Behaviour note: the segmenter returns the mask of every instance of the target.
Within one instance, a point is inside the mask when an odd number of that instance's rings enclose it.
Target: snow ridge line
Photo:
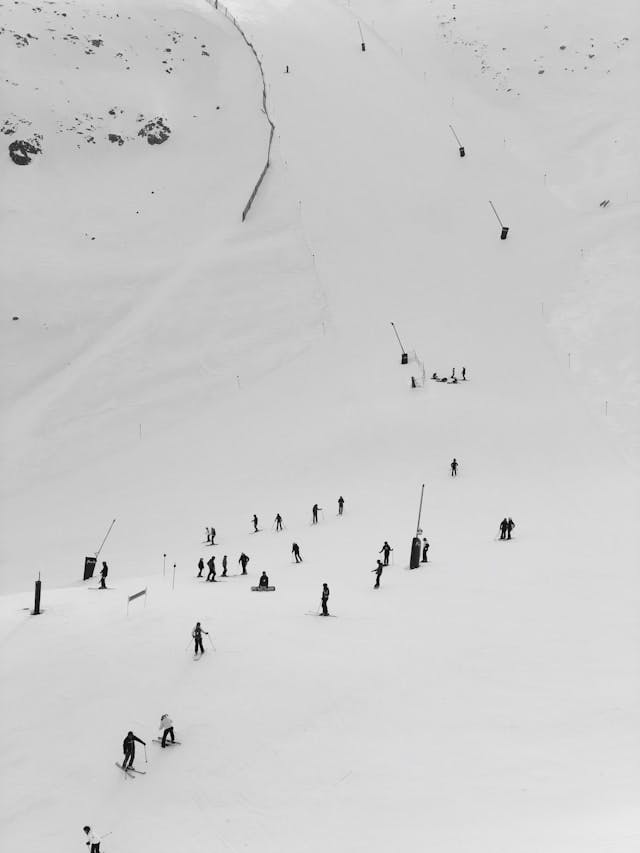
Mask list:
[[[270,157],[273,139],[275,131],[275,126],[268,112],[266,82],[262,63],[253,44],[248,38],[234,16],[230,14],[226,6],[218,0],[207,0],[216,10],[222,9],[226,17],[230,19],[243,38],[246,43],[253,53],[260,70],[263,88],[263,110],[270,126],[270,131],[267,152],[266,162],[249,198],[242,212],[242,222],[244,222],[249,212],[263,180],[270,165]]]

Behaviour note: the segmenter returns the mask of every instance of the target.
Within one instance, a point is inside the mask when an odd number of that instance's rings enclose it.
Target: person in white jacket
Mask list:
[[[83,830],[87,836],[86,845],[90,847],[90,853],[100,853],[100,846],[101,840],[99,836],[92,830],[90,826],[84,826]]]
[[[175,743],[175,739],[173,726],[173,722],[167,714],[163,714],[160,721],[159,729],[163,731],[161,746],[165,748],[168,735],[171,739],[171,743]]]

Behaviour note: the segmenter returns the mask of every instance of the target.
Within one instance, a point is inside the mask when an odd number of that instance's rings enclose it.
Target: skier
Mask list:
[[[302,560],[298,544],[294,542],[292,545],[292,551],[294,558],[296,564],[302,562]]]
[[[344,501],[343,497],[341,495],[338,500],[338,515],[343,515]]]
[[[507,539],[511,539],[511,533],[515,526],[515,524],[511,518],[510,516],[507,521]]]
[[[108,568],[107,563],[103,560],[102,567],[100,574],[100,589],[106,589],[106,578],[108,574]]]
[[[254,533],[259,531],[258,530],[258,518],[256,514],[254,514],[252,520],[254,528]]]
[[[278,513],[275,518],[275,527],[276,531],[282,531],[282,518],[280,514]]]
[[[216,578],[215,563],[215,556],[212,555],[207,562],[208,570],[208,574],[206,580],[207,581],[215,582]]]
[[[87,836],[86,845],[90,847],[90,853],[100,853],[100,847],[101,839],[88,825],[83,827],[83,830]]]
[[[374,589],[378,589],[380,586],[380,580],[383,570],[383,565],[381,561],[377,559],[377,567],[371,571],[376,573],[376,578],[374,586]]]
[[[289,72],[289,67],[287,64],[285,68],[285,73],[288,74]]]
[[[317,525],[318,521],[318,513],[322,508],[319,507],[317,503],[313,505],[312,510],[312,523]]]
[[[451,380],[454,380],[456,378],[455,375],[455,366],[452,370]]]
[[[215,541],[216,531],[214,527],[211,527],[210,532],[210,543],[211,545],[215,545]]]
[[[242,574],[245,575],[247,574],[246,567],[248,563],[250,558],[243,552],[241,554],[238,562],[241,564],[242,568]]]
[[[161,746],[165,749],[167,738],[169,736],[172,743],[175,743],[175,738],[173,726],[173,722],[167,713],[161,716],[159,730],[163,731]]]
[[[204,631],[201,626],[201,622],[197,622],[192,632],[192,637],[194,640],[194,655],[197,656],[199,650],[201,654],[204,654],[204,651],[202,639],[202,633],[208,634],[208,632]]]
[[[462,380],[465,381],[466,381],[466,368],[464,367],[462,367],[462,372],[461,370],[462,376]]]
[[[123,746],[124,758],[122,767],[125,771],[129,768],[133,769],[133,764],[135,757],[135,743],[136,741],[146,746],[146,743],[135,735],[132,731],[129,731],[123,742]]]
[[[197,577],[200,578],[202,577],[202,573],[204,569],[204,562],[202,558],[200,558],[197,565],[198,569],[198,573]]]
[[[429,544],[426,538],[423,538],[422,559],[423,564],[428,562],[428,556]]]
[[[211,539],[210,534],[210,529],[209,527],[205,527],[206,535],[206,543],[209,544],[210,544]]]
[[[259,580],[259,587],[262,588],[268,588],[269,584],[269,580],[267,575],[265,571],[263,571],[261,576]]]
[[[393,550],[387,541],[385,541],[382,547],[379,552],[384,554],[384,566],[389,566],[389,555]]]
[[[222,561],[222,572],[221,576],[223,577],[227,577],[227,555],[224,555]]]
[[[411,385],[412,389],[418,388],[417,387],[417,385],[416,380],[414,376],[411,376]]]
[[[327,584],[323,583],[322,595],[321,599],[322,615],[325,616],[329,616],[328,607],[328,601],[330,594],[329,588]]]
[[[507,538],[508,522],[506,516],[501,522],[499,526],[500,532],[500,540],[504,540]]]
[[[454,457],[452,461],[450,464],[451,471],[451,475],[452,477],[457,476],[457,471],[458,465],[457,461]]]

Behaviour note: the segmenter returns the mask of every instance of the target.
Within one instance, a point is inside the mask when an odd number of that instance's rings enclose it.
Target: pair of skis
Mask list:
[[[131,774],[146,775],[146,771],[140,771],[132,767],[129,767],[125,769],[122,765],[115,761],[116,766],[122,771],[123,771],[125,776],[134,780],[135,776]]]

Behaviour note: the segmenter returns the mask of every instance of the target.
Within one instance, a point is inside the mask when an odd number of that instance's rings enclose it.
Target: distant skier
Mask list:
[[[205,527],[206,535],[206,540],[205,540],[207,544],[210,544],[211,539],[210,534],[210,529],[209,527]]]
[[[221,577],[227,577],[227,555],[224,555],[222,561],[222,572]]]
[[[509,517],[507,521],[507,539],[511,539],[511,534],[514,528],[515,528],[515,524],[511,518]]]
[[[242,574],[245,575],[247,574],[246,568],[248,563],[250,559],[244,552],[242,552],[238,561],[242,568]]]
[[[325,616],[329,616],[328,607],[328,601],[330,594],[329,588],[327,584],[323,583],[322,595],[321,599],[322,615]]]
[[[338,500],[338,514],[339,516],[343,515],[344,504],[344,500],[342,496],[340,496]]]
[[[90,853],[100,853],[100,846],[101,840],[99,836],[92,830],[90,826],[84,826],[83,830],[87,837],[86,845],[90,847]]]
[[[322,508],[319,507],[317,503],[313,505],[312,510],[312,524],[317,524],[318,522],[318,513]]]
[[[201,622],[197,622],[192,632],[192,637],[194,640],[194,656],[197,656],[198,652],[204,655],[204,650],[202,638],[203,633],[208,635],[208,632],[204,631],[201,626]]]
[[[207,562],[208,572],[206,579],[206,581],[215,582],[216,578],[215,561],[215,557],[212,555]]]
[[[197,577],[200,578],[202,577],[202,573],[204,569],[204,562],[202,558],[203,557],[201,557],[198,562],[197,566],[198,570],[198,574]]]
[[[125,771],[129,768],[133,768],[133,764],[135,757],[135,742],[138,742],[146,746],[146,743],[135,735],[132,731],[129,731],[123,742],[123,746],[124,758],[122,767]]]
[[[167,738],[170,737],[172,743],[175,743],[175,737],[174,733],[173,722],[168,714],[163,714],[161,717],[159,729],[163,732],[161,746],[165,749]]]
[[[385,541],[382,547],[379,552],[384,554],[384,566],[389,566],[389,555],[393,550],[387,541]]]
[[[269,587],[269,580],[267,575],[265,571],[263,571],[260,577],[259,582],[259,587],[261,588],[265,588],[265,589]]]
[[[282,531],[282,518],[280,514],[278,513],[275,518],[275,530],[278,531]]]
[[[106,589],[106,580],[108,573],[108,568],[107,563],[103,560],[102,567],[100,573],[100,589]]]
[[[302,562],[302,558],[300,554],[300,550],[298,544],[294,542],[292,545],[292,552],[296,564]]]
[[[452,369],[451,380],[454,380],[456,378],[455,375],[455,367]]]
[[[461,372],[463,381],[466,381],[466,368],[464,367],[462,367],[462,371]]]
[[[371,571],[376,574],[376,578],[374,586],[374,589],[378,589],[380,586],[380,580],[383,570],[383,565],[381,561],[377,559],[377,564],[376,568]]]
[[[455,457],[452,461],[450,464],[451,472],[451,476],[453,477],[457,476],[458,463]]]
[[[413,389],[417,388],[417,384],[416,381],[415,376],[412,375],[411,378],[411,385],[412,389]]]
[[[258,530],[258,518],[256,514],[254,514],[252,520],[254,528],[254,533],[259,531]]]
[[[428,560],[428,556],[429,544],[426,538],[423,538],[422,555],[422,562],[427,564]]]
[[[500,540],[504,540],[507,538],[508,522],[506,516],[501,522],[499,526],[500,532]]]
[[[289,67],[287,64],[285,67],[285,73],[288,74],[289,72]]]
[[[215,545],[215,541],[216,531],[214,527],[211,527],[210,532],[210,543],[211,545]]]

